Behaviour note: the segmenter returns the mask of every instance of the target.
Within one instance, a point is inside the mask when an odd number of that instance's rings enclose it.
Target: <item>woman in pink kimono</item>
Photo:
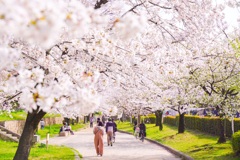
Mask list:
[[[93,132],[95,136],[94,138],[94,142],[97,155],[98,155],[102,156],[103,154],[103,137],[104,133],[103,124],[100,120],[97,125],[97,126],[94,127]]]

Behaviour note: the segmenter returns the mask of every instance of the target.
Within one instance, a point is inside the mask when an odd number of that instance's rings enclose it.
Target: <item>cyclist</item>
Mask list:
[[[113,128],[114,128],[111,118],[109,118],[107,123],[106,124],[107,141],[109,147],[110,144],[112,147],[112,142],[113,132]]]
[[[146,137],[146,127],[143,121],[139,124],[140,131],[139,136],[141,141],[142,140],[143,142],[145,135]]]

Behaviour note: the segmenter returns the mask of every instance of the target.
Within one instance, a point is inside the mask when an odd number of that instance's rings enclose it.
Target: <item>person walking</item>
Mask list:
[[[94,127],[93,126],[93,122],[94,118],[92,117],[90,117],[90,128]]]
[[[117,125],[114,120],[115,119],[112,119],[113,127],[113,142],[115,142],[116,134],[115,132],[117,131]]]
[[[102,122],[105,127],[105,116],[103,114],[102,118]]]
[[[136,140],[139,136],[140,132],[139,124],[137,124],[135,128],[134,135],[136,138]]]
[[[94,127],[93,132],[95,136],[94,137],[94,142],[95,148],[97,155],[98,155],[102,156],[103,154],[103,146],[104,148],[103,143],[103,137],[104,133],[103,124],[100,120],[97,125],[97,126]]]
[[[40,123],[41,129],[44,129],[45,125],[45,123],[43,119],[41,119]]]
[[[97,118],[97,126],[100,121],[100,118]]]
[[[112,147],[112,143],[113,131],[113,127],[114,129],[113,124],[111,118],[109,118],[107,123],[106,124],[107,141],[109,147],[110,144]]]
[[[133,135],[135,132],[135,130],[137,126],[137,121],[135,119],[134,124],[133,131]]]

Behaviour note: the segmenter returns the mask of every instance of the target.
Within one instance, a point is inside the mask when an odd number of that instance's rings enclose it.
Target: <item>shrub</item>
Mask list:
[[[207,133],[215,135],[220,135],[220,128],[219,130],[220,120],[222,120],[218,117],[205,117],[199,116],[185,115],[185,125],[186,129],[191,129],[196,130]],[[164,123],[167,124],[174,126],[178,126],[179,117],[178,115],[176,116],[170,116],[164,117]],[[231,120],[227,119],[226,120],[226,130],[225,130],[227,138],[232,136],[232,125]],[[240,130],[240,118],[234,118],[234,131],[236,131]]]
[[[166,124],[172,125],[173,126],[177,126],[177,121],[175,116],[166,116],[165,118],[164,116],[164,121],[162,121]]]
[[[240,151],[240,131],[236,132],[232,135],[232,146],[233,150],[236,155],[239,155]]]
[[[157,123],[156,122],[156,116],[154,114],[150,114],[146,116],[141,116],[141,121],[144,120],[144,123],[153,124]]]

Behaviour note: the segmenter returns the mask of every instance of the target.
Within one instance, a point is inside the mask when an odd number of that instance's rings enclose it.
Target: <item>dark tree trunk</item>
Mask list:
[[[14,160],[28,160],[28,156],[29,156],[32,145],[32,143],[33,137],[37,129],[38,125],[40,121],[46,113],[47,112],[43,112],[42,110],[38,112],[38,108],[37,110],[33,110],[33,112],[31,113],[28,112],[26,121],[24,127],[23,131],[20,138],[18,147],[14,157]]]
[[[181,114],[179,114],[179,122],[178,129],[178,133],[184,133],[185,129],[185,124],[184,117],[185,113]]]
[[[84,116],[84,124],[88,123],[87,122],[87,116]]]
[[[155,110],[156,122],[156,126],[159,126],[159,112],[157,112],[160,110],[157,110],[156,112]]]
[[[79,123],[79,117],[76,118],[76,123]]]
[[[161,110],[159,113],[159,130],[162,130],[163,128],[163,120],[162,122],[163,116],[163,112]]]
[[[220,136],[218,140],[218,143],[225,143],[226,141],[225,130],[224,123],[225,119],[220,117],[220,121],[219,125],[220,123],[219,129],[220,127],[220,135],[218,136]]]
[[[141,115],[139,113],[137,116],[137,124],[140,124],[141,120]]]

